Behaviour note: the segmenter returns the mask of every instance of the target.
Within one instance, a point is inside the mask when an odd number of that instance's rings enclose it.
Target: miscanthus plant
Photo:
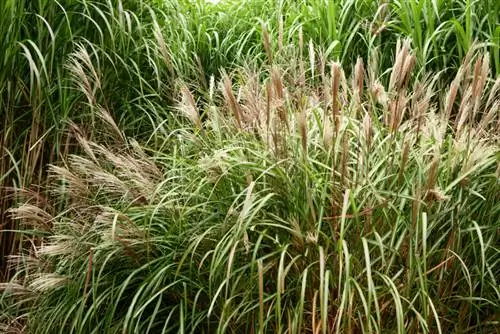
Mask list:
[[[0,320],[4,331],[35,333],[275,333],[390,332],[405,333],[492,332],[498,327],[499,275],[498,223],[500,216],[498,144],[500,82],[489,75],[489,56],[469,53],[446,92],[434,91],[435,76],[427,76],[423,82],[410,83],[415,56],[407,43],[398,43],[393,68],[379,73],[375,53],[366,64],[358,60],[348,80],[340,64],[322,59],[311,46],[307,60],[296,49],[284,49],[281,54],[268,53],[270,66],[241,68],[231,74],[223,73],[220,82],[211,80],[202,104],[188,86],[179,82],[179,103],[172,121],[159,123],[149,140],[140,143],[125,136],[105,108],[98,109],[97,119],[107,130],[91,141],[85,128],[72,124],[72,136],[82,152],[49,169],[51,180],[47,197],[27,198],[25,204],[11,210],[26,235],[24,251],[10,259],[16,274],[10,283],[2,285]]]
[[[67,136],[69,120],[85,124],[87,129],[95,129],[97,116],[101,107],[111,111],[124,133],[138,136],[152,128],[152,119],[155,123],[166,117],[157,113],[165,110],[158,107],[172,103],[172,90],[168,88],[182,70],[173,66],[171,51],[167,49],[158,20],[160,10],[156,10],[155,1],[115,0],[104,1],[82,0],[25,0],[6,0],[0,3],[0,139],[0,281],[7,279],[10,273],[6,269],[6,256],[19,250],[21,244],[19,238],[11,231],[16,228],[15,222],[10,221],[7,209],[17,201],[14,189],[25,188],[37,193],[41,190],[35,186],[46,182],[46,164],[55,163],[73,151],[71,136]],[[75,82],[74,77],[83,78]]]
[[[46,165],[67,157],[74,149],[67,133],[69,120],[85,123],[88,128],[96,129],[97,105],[105,107],[125,133],[139,137],[152,131],[154,124],[169,117],[174,82],[180,77],[187,82],[196,82],[191,91],[207,92],[212,74],[219,80],[219,68],[233,69],[246,63],[265,64],[270,51],[282,52],[290,44],[304,44],[301,55],[306,56],[313,45],[317,45],[323,58],[342,62],[348,74],[358,55],[365,59],[377,47],[386,51],[380,55],[379,64],[384,69],[390,67],[398,38],[409,37],[416,55],[416,68],[412,79],[425,77],[426,71],[444,71],[435,86],[439,91],[448,83],[462,60],[476,40],[489,53],[492,73],[499,74],[499,31],[498,22],[499,2],[491,0],[430,1],[290,0],[224,0],[215,5],[206,1],[178,0],[2,0],[0,4],[0,148],[0,227],[0,280],[7,280],[10,274],[5,268],[5,256],[19,250],[22,243],[11,231],[18,227],[10,220],[6,210],[17,201],[13,189],[26,188],[38,193],[37,185],[46,181]],[[75,90],[73,76],[88,74],[86,82],[78,82],[86,91]],[[271,36],[267,49],[262,43],[266,35]]]

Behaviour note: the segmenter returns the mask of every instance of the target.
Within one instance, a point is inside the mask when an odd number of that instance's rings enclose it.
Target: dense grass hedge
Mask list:
[[[498,289],[499,153],[499,54],[498,1],[223,1],[216,5],[198,1],[108,1],[4,1],[0,2],[0,156],[0,261],[1,268],[0,331],[37,333],[72,332],[85,333],[238,332],[493,332],[499,321],[495,317],[500,294]]]

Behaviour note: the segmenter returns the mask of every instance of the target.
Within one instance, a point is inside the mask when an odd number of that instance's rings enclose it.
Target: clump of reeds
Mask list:
[[[10,284],[1,286],[4,291],[0,303],[8,316],[0,316],[12,329],[20,322],[31,332],[48,333],[62,329],[83,333],[95,331],[146,332],[274,332],[278,333],[377,332],[450,332],[465,329],[496,328],[495,311],[498,305],[496,280],[500,270],[497,263],[498,181],[498,113],[492,111],[498,104],[498,82],[489,78],[486,58],[471,53],[445,94],[433,90],[432,80],[410,81],[415,58],[407,43],[400,43],[393,66],[385,76],[358,60],[349,85],[341,65],[335,61],[320,83],[309,76],[315,72],[303,70],[297,54],[291,60],[284,50],[262,74],[243,67],[235,77],[224,73],[217,93],[214,78],[206,105],[182,84],[174,122],[162,124],[147,143],[139,144],[123,134],[103,106],[96,115],[108,129],[108,142],[95,142],[76,124],[72,131],[82,152],[51,168],[51,195],[46,206],[27,204],[11,210],[12,217],[25,225],[24,233],[37,233],[41,239],[10,260],[19,270]],[[299,87],[291,73],[305,73]]]

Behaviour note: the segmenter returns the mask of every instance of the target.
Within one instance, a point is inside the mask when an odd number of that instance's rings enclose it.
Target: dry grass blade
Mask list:
[[[186,86],[182,85],[180,89],[181,95],[181,100],[178,106],[179,110],[195,125],[197,129],[202,129],[200,114],[196,105],[196,103],[192,94]]]
[[[261,23],[262,35],[263,44],[265,52],[266,53],[269,64],[273,64],[273,56],[272,52],[271,41],[268,29],[266,24],[262,21]]]
[[[242,114],[240,106],[236,99],[236,98],[233,92],[231,79],[229,77],[226,73],[223,73],[222,86],[221,90],[222,90],[226,103],[233,115],[236,121],[238,127],[241,131],[243,129],[242,120]]]
[[[335,126],[336,134],[338,135],[340,128],[339,100],[339,91],[341,72],[342,71],[340,63],[334,63],[331,65],[331,69],[332,75],[331,73],[332,86],[331,90],[332,104],[332,120]]]

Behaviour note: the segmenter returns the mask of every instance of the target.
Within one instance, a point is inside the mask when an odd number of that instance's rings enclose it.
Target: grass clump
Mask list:
[[[23,227],[24,235],[39,234],[20,256],[10,258],[16,273],[11,283],[3,285],[0,320],[8,328],[37,333],[72,332],[82,333],[253,332],[301,333],[354,332],[493,332],[498,325],[495,313],[499,306],[498,224],[500,211],[498,194],[498,82],[489,75],[489,57],[470,52],[444,94],[435,89],[435,76],[419,81],[410,80],[417,56],[407,42],[397,43],[393,67],[379,72],[375,53],[366,63],[358,59],[348,80],[341,65],[320,56],[312,44],[308,60],[292,47],[260,67],[243,67],[208,82],[208,94],[199,100],[188,84],[180,83],[178,102],[169,122],[159,123],[150,138],[139,143],[124,134],[106,109],[96,115],[107,130],[94,139],[83,127],[73,125],[72,132],[81,152],[50,168],[49,194],[43,203],[32,198],[11,212]]]
[[[162,47],[161,34],[155,33],[160,29],[153,8],[136,1],[90,1],[86,0],[42,1],[17,1],[7,0],[0,3],[0,46],[2,53],[0,60],[0,178],[0,219],[3,223],[0,227],[0,280],[9,278],[5,257],[18,251],[20,242],[11,230],[16,229],[15,223],[10,221],[7,209],[16,203],[16,189],[29,189],[37,193],[37,187],[46,183],[46,165],[58,161],[73,151],[73,139],[67,135],[70,121],[85,123],[88,130],[99,127],[97,114],[102,110],[112,111],[121,129],[130,135],[139,135],[150,130],[154,124],[165,118],[164,109],[157,106],[172,104],[171,84],[178,74],[170,68],[169,55]]]
[[[373,332],[495,332],[500,296],[498,287],[499,155],[499,50],[498,1],[413,1],[399,2],[302,0],[298,1],[223,1],[215,5],[203,1],[111,0],[12,1],[0,1],[0,249],[0,278],[0,320],[0,332],[51,333],[276,332],[280,333]]]

